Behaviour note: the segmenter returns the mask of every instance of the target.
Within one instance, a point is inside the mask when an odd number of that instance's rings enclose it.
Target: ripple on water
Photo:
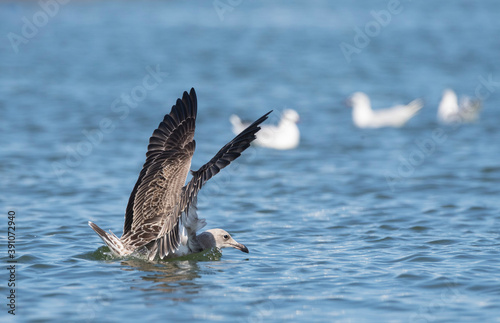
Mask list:
[[[461,288],[465,286],[465,284],[458,281],[457,279],[442,276],[440,277],[434,278],[422,283],[418,286],[427,289],[438,289],[442,290],[451,289],[456,289]]]
[[[411,259],[409,259],[409,262],[440,262],[444,260],[444,259],[438,257],[424,256],[418,256],[420,257],[415,257]]]
[[[24,254],[17,258],[17,260],[19,263],[30,264],[35,264],[39,263],[43,261],[43,258],[30,254]]]
[[[412,226],[414,227],[410,227],[409,229],[414,231],[421,232],[430,230],[430,228],[425,226]]]
[[[420,280],[428,279],[429,275],[419,274],[414,274],[405,272],[396,276],[397,279],[400,279],[411,282],[422,281]]]
[[[418,252],[392,261],[393,262],[432,262],[441,261],[437,258],[428,256],[427,253]]]
[[[436,245],[451,245],[457,243],[458,243],[458,241],[449,239],[438,239],[440,240],[435,240],[427,242],[427,244]]]

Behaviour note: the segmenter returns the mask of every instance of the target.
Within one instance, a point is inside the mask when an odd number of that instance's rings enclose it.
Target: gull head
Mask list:
[[[365,93],[361,92],[356,92],[353,94],[347,99],[346,104],[349,106],[354,108],[359,107],[370,107],[370,102],[369,98]]]
[[[282,120],[285,121],[285,120],[294,123],[298,123],[300,119],[299,115],[295,110],[291,109],[287,109],[283,111],[282,116]]]
[[[440,105],[446,109],[451,110],[457,110],[455,111],[448,111],[451,112],[458,112],[458,98],[455,92],[451,89],[447,89],[443,91],[443,94],[442,99]]]
[[[203,249],[208,249],[216,247],[220,249],[230,247],[234,248],[246,253],[249,253],[248,249],[245,245],[241,244],[234,240],[228,232],[222,229],[212,229],[204,232],[200,234],[197,238],[200,244],[202,245]]]
[[[443,98],[449,98],[457,100],[457,96],[455,92],[451,89],[448,88],[443,91]]]
[[[449,121],[459,112],[458,99],[456,93],[450,89],[445,89],[441,101],[438,107],[438,117],[443,121]]]

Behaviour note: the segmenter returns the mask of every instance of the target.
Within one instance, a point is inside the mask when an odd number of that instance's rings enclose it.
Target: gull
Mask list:
[[[126,210],[123,234],[120,239],[111,232],[107,233],[89,220],[89,225],[100,237],[115,255],[120,256],[134,255],[151,260],[178,257],[208,249],[232,247],[248,253],[247,247],[235,241],[228,232],[222,229],[211,229],[199,234],[196,232],[206,225],[205,219],[198,219],[196,203],[198,192],[206,182],[234,160],[246,149],[255,138],[255,134],[260,130],[259,124],[266,120],[269,112],[250,125],[232,140],[219,150],[211,160],[196,171],[191,171],[192,179],[185,185],[195,147],[194,133],[197,114],[197,97],[193,87],[189,94],[184,92],[182,98],[177,100],[170,113],[166,115],[150,138],[145,162],[130,196]]]
[[[254,143],[259,146],[269,148],[281,150],[287,150],[296,148],[299,144],[300,140],[300,132],[297,123],[300,120],[299,115],[294,109],[285,109],[282,114],[278,125],[264,125],[261,130],[257,135],[257,137]],[[249,124],[244,122],[236,115],[231,115],[230,120],[232,125],[232,129],[235,134],[241,133]]]
[[[473,100],[466,96],[462,97],[459,104],[457,96],[455,92],[451,89],[447,89],[443,92],[443,96],[439,105],[438,110],[438,120],[443,123],[463,123],[476,121],[478,117],[479,112],[481,108],[481,100]]]
[[[353,121],[356,126],[360,128],[370,128],[393,127],[401,127],[417,113],[423,106],[423,101],[419,99],[412,101],[407,105],[399,105],[386,109],[372,110],[369,97],[364,93],[360,92],[356,92],[349,98],[347,103],[353,108],[352,113]]]

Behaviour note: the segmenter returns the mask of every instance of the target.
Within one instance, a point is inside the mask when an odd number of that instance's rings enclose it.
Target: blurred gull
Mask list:
[[[423,106],[423,102],[421,99],[417,99],[411,102],[407,105],[398,105],[391,108],[380,110],[372,110],[369,97],[365,93],[359,92],[355,92],[348,100],[348,104],[353,107],[352,115],[354,124],[360,128],[370,128],[393,127],[401,127],[417,113]]]
[[[206,225],[205,219],[198,219],[196,204],[198,192],[207,181],[239,156],[246,149],[250,146],[260,128],[259,124],[266,120],[268,113],[250,125],[223,147],[211,160],[196,171],[191,171],[191,180],[185,185],[195,147],[194,135],[197,112],[197,100],[195,90],[191,89],[190,93],[184,92],[182,99],[179,99],[153,133],[150,139],[145,163],[130,197],[126,210],[123,236],[119,238],[111,232],[106,232],[90,221],[89,226],[98,234],[114,254],[121,256],[134,254],[150,260],[177,257],[199,252],[206,249],[232,247],[248,253],[247,247],[237,242],[223,229],[211,229],[200,234],[196,232]]]
[[[300,132],[297,123],[300,120],[299,115],[294,109],[285,109],[282,114],[278,125],[263,125],[260,132],[256,135],[257,137],[254,143],[259,146],[281,150],[287,150],[296,148],[299,144],[300,138]],[[236,115],[231,115],[230,120],[233,127],[233,133],[238,134],[246,128],[249,123],[242,122],[242,120]]]
[[[455,92],[451,89],[447,89],[443,92],[443,96],[439,105],[438,110],[438,120],[443,123],[453,123],[472,122],[477,120],[479,112],[481,108],[481,100],[473,100],[466,96],[462,97],[459,105],[457,96]]]

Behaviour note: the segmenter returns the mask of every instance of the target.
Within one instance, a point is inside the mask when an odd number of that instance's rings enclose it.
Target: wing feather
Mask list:
[[[193,140],[197,113],[197,97],[193,87],[189,94],[184,92],[182,100],[179,99],[153,133],[150,139],[145,162],[130,196],[126,211],[123,237],[146,220],[155,217],[161,217],[161,214],[152,214],[156,211],[160,211],[158,207],[149,209],[145,206],[146,200],[146,195],[153,191],[156,198],[164,198],[169,195],[177,196],[181,190],[178,186],[179,182],[185,182],[195,144]],[[170,172],[166,171],[171,168],[170,162],[183,162],[184,168],[179,165],[184,171]],[[178,176],[174,185],[168,186],[167,181],[172,180],[171,176]],[[165,195],[158,194],[155,189],[167,190]],[[150,206],[155,204],[155,200],[148,200]],[[185,145],[191,144],[190,148],[185,151]]]

